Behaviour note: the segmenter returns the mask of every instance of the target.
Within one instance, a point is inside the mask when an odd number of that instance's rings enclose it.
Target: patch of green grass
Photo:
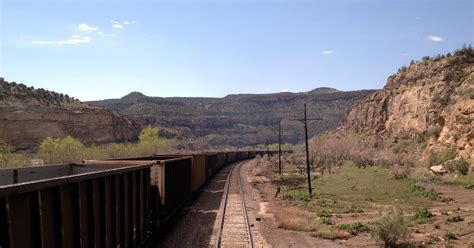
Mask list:
[[[391,174],[384,168],[376,167],[358,168],[354,166],[347,165],[331,174],[325,174],[312,180],[313,192],[312,196],[308,195],[306,181],[296,185],[290,182],[281,186],[283,198],[292,202],[293,204],[302,206],[321,217],[328,216],[335,214],[347,214],[377,211],[379,205],[396,205],[408,210],[415,210],[421,207],[428,207],[432,204],[430,200],[425,197],[417,191],[413,192],[407,191],[406,186],[409,179],[404,179],[398,180],[393,178]]]
[[[406,187],[407,191],[412,192],[417,194],[428,198],[432,200],[436,200],[440,198],[440,193],[437,192],[433,190],[428,190],[426,189],[417,182],[416,180],[412,179],[408,179],[407,182]]]
[[[306,203],[311,201],[311,196],[306,192],[296,191],[292,191],[284,190],[283,194],[283,198],[291,201],[306,202]]]
[[[387,170],[376,167],[358,168],[354,166],[346,166],[332,174],[327,174],[312,182],[313,187],[320,198],[337,200],[339,204],[332,204],[327,207],[337,208],[337,205],[347,205],[343,208],[346,210],[349,209],[356,210],[352,212],[358,212],[358,209],[364,209],[368,207],[373,203],[378,204],[390,205],[394,204],[412,207],[429,205],[429,201],[415,194],[406,191],[405,186],[405,180],[398,180],[393,178]]]
[[[369,231],[370,230],[368,226],[359,222],[351,224],[341,224],[336,227],[337,229],[345,231],[353,235],[356,235],[360,233]]]

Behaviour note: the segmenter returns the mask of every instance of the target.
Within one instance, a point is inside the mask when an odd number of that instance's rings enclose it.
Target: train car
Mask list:
[[[231,163],[236,161],[236,152],[232,151],[227,151],[225,152],[226,156],[226,163]]]
[[[176,155],[163,155],[159,156],[137,157],[103,160],[105,161],[86,161],[97,163],[103,166],[110,166],[119,163],[123,165],[132,163],[143,162],[152,163],[151,171],[150,175],[152,199],[152,218],[157,221],[156,226],[159,226],[161,221],[167,221],[185,202],[189,198],[193,192],[192,187],[192,156]]]
[[[218,169],[219,168],[217,164],[218,153],[210,153],[206,154],[206,179],[210,178]]]
[[[145,243],[151,231],[150,226],[150,215],[149,196],[150,182],[149,177],[152,165],[146,161],[125,166],[105,168],[94,164],[70,164],[12,169],[0,169],[0,247],[125,247],[138,246]]]
[[[217,166],[220,168],[226,164],[225,157],[225,153],[223,152],[217,152]]]
[[[170,154],[103,160],[90,160],[80,163],[8,169],[0,169],[0,247],[127,247],[146,246],[161,225],[165,222],[214,174],[226,164],[251,157],[252,152],[225,152]]]

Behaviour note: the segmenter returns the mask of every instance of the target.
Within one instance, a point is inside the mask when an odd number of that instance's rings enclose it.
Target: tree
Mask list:
[[[80,160],[82,160],[84,155],[84,145],[80,141],[69,136],[62,139],[54,139],[50,137],[46,138],[39,146],[39,153],[43,160],[47,163],[57,163],[70,162]]]
[[[2,141],[0,141],[0,167],[8,167],[10,164],[12,158],[12,154],[14,151],[15,150],[13,146],[9,145],[9,144]]]
[[[163,139],[159,139],[159,129],[156,127],[146,126],[141,132],[139,136],[139,147],[142,152],[143,155],[150,155],[150,153],[158,153],[158,151],[164,151],[168,145],[167,141]]]

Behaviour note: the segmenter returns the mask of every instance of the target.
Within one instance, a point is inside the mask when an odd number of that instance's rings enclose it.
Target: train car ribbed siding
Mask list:
[[[95,168],[95,172],[84,173],[11,185],[0,186],[0,247],[118,247],[132,247],[142,244],[145,239],[143,232],[150,234],[148,222],[149,205],[145,203],[145,194],[149,187],[149,180],[145,180],[152,165],[138,165],[125,167],[99,170]],[[42,168],[41,172],[53,171],[60,167],[53,168]],[[72,167],[77,165],[65,165],[61,168]]]

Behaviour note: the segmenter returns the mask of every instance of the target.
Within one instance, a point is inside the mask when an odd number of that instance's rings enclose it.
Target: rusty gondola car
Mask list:
[[[90,160],[80,163],[7,169],[0,169],[0,247],[140,247],[147,246],[150,239],[159,227],[169,218],[224,165],[238,161],[253,158],[258,154],[264,154],[264,151],[227,151],[223,152],[166,154],[142,157],[102,160]]]

